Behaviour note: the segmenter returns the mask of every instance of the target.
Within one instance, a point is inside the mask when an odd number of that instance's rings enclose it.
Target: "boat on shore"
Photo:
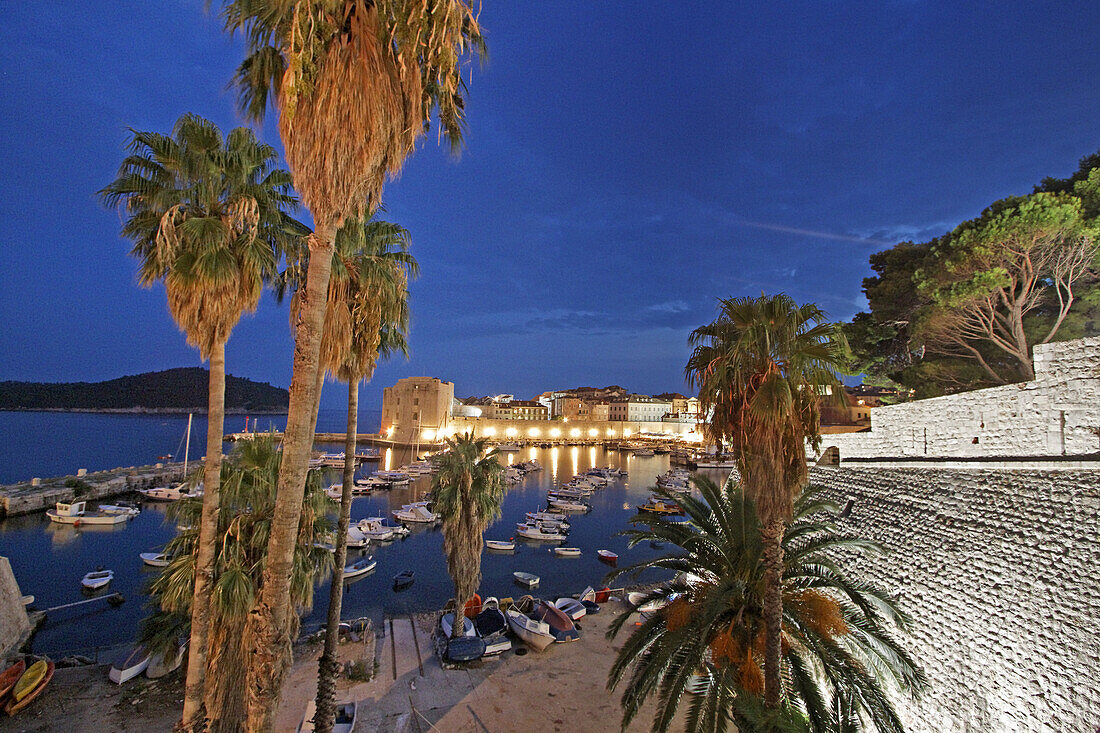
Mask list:
[[[572,619],[554,605],[544,600],[525,595],[518,600],[515,606],[516,610],[531,619],[547,624],[549,628],[549,633],[554,636],[555,643],[563,643],[578,640],[580,635]]]
[[[143,646],[139,645],[128,650],[117,657],[111,666],[108,676],[111,681],[121,685],[127,681],[141,674],[148,667],[152,654]]]
[[[572,598],[563,597],[558,599],[552,604],[575,621],[584,617],[587,613],[587,609],[583,602]]]
[[[511,642],[507,637],[505,633],[508,628],[508,622],[506,617],[499,607],[499,600],[494,597],[487,597],[481,605],[481,610],[473,620],[476,633],[485,643],[484,656],[490,656],[502,653],[511,649]]]
[[[332,729],[332,733],[352,733],[356,724],[358,708],[356,701],[336,702],[336,712]],[[307,704],[303,718],[297,729],[297,733],[314,733],[315,729],[313,719],[316,714],[316,700],[311,698]]]
[[[510,629],[519,639],[536,651],[541,652],[555,642],[555,637],[548,624],[531,617],[521,611],[514,605],[505,611],[506,618]]]
[[[187,648],[188,640],[183,638],[176,646],[164,654],[155,654],[151,656],[144,675],[149,679],[158,679],[178,669],[182,662]]]
[[[24,671],[11,690],[11,698],[3,708],[10,717],[31,704],[45,688],[51,680],[55,670],[54,662],[47,659],[37,661]]]
[[[6,697],[8,693],[16,684],[26,670],[26,665],[24,659],[19,660],[0,673],[0,700]]]

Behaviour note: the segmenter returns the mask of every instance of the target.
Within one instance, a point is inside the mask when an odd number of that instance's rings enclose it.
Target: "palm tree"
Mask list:
[[[797,305],[788,295],[780,294],[770,297],[762,294],[759,298],[720,299],[720,315],[713,323],[697,328],[688,339],[694,350],[684,370],[691,385],[699,387],[700,411],[708,416],[707,430],[718,445],[727,444],[734,453],[746,496],[754,505],[760,518],[765,561],[765,620],[768,634],[765,661],[765,703],[770,709],[779,706],[782,603],[780,578],[783,561],[781,544],[785,522],[791,517],[793,501],[807,481],[806,444],[819,445],[820,399],[825,391],[840,399],[842,392],[836,373],[844,360],[843,338],[815,304]]]
[[[259,436],[238,443],[222,468],[222,493],[217,522],[215,578],[211,588],[210,663],[206,679],[207,731],[244,731],[247,711],[247,692],[242,671],[249,651],[244,632],[264,566],[267,536],[273,514],[278,474],[282,456],[273,437]],[[167,546],[165,552],[173,558],[152,583],[151,594],[160,609],[143,624],[143,641],[156,649],[174,648],[182,626],[186,625],[196,579],[196,565],[202,542],[194,529],[183,529]],[[332,567],[331,554],[318,545],[331,529],[331,522],[326,518],[332,504],[322,490],[319,471],[309,472],[303,501],[302,530],[296,543],[289,604],[292,610],[312,607],[315,579]],[[169,517],[184,527],[194,527],[205,508],[198,499],[185,498],[169,507]]]
[[[225,346],[231,332],[243,313],[255,311],[265,281],[274,274],[276,262],[288,240],[293,236],[294,223],[284,211],[296,207],[287,171],[276,168],[276,149],[257,141],[250,129],[236,128],[225,137],[212,122],[187,113],[177,121],[172,136],[131,130],[130,155],[125,158],[114,181],[98,193],[109,206],[122,206],[126,218],[121,232],[134,242],[131,254],[140,260],[139,281],[146,288],[163,281],[172,317],[204,358],[210,361],[207,444],[204,472],[204,497],[192,623],[183,720],[190,727],[202,717],[203,681],[207,662],[208,588],[213,579],[215,530],[219,506],[219,484],[224,418]]]
[[[317,702],[314,726],[317,733],[330,733],[335,717],[336,650],[342,602],[343,569],[346,561],[346,544],[354,482],[359,382],[371,379],[378,359],[399,352],[407,356],[408,308],[408,277],[418,275],[418,265],[409,252],[408,231],[396,224],[374,220],[366,222],[356,218],[347,220],[337,236],[321,352],[324,368],[348,384],[348,406],[342,493],[335,542],[335,569],[331,582],[324,650],[319,661]]]
[[[659,697],[652,730],[666,732],[689,685],[697,691],[689,704],[686,729],[694,731],[725,731],[732,725],[743,731],[802,730],[817,732],[864,729],[860,720],[868,721],[870,730],[902,733],[902,725],[887,694],[888,685],[909,693],[921,689],[925,676],[896,637],[910,621],[889,594],[875,584],[850,577],[836,560],[882,552],[873,541],[838,533],[832,521],[839,511],[812,487],[799,497],[784,535],[782,654],[784,705],[776,709],[759,705],[765,679],[760,666],[766,647],[765,572],[759,520],[747,493],[731,482],[725,490],[703,477],[693,479],[702,499],[685,492],[659,492],[681,504],[689,522],[647,517],[648,527],[626,530],[631,546],[655,540],[676,547],[679,551],[612,572],[611,578],[653,567],[675,572],[677,579],[647,594],[668,604],[637,626],[620,651],[609,674],[609,690],[627,680],[622,700],[624,729],[650,695]],[[622,632],[630,613],[618,617],[607,632],[610,639]]]
[[[455,608],[456,622],[451,633],[456,637],[462,634],[462,625],[457,619],[480,585],[483,534],[490,522],[499,517],[504,494],[503,468],[497,459],[495,449],[489,450],[487,438],[473,438],[472,432],[446,440],[447,447],[439,460],[438,469],[432,480],[433,509],[441,516],[448,570],[455,587]]]
[[[249,728],[258,731],[271,730],[278,694],[291,659],[288,619],[280,601],[286,594],[304,476],[307,468],[316,414],[320,345],[335,236],[347,217],[367,215],[377,208],[385,178],[398,172],[436,110],[442,134],[456,147],[460,145],[464,116],[462,61],[470,51],[483,52],[484,47],[475,14],[466,0],[313,0],[291,3],[280,0],[227,0],[224,12],[227,30],[244,34],[249,52],[235,75],[242,110],[253,120],[261,120],[270,105],[278,111],[280,132],[295,184],[313,217],[315,232],[308,241],[311,253],[301,317],[296,325],[296,341],[278,509],[272,529],[266,574],[248,632],[254,644],[247,671],[252,697]]]

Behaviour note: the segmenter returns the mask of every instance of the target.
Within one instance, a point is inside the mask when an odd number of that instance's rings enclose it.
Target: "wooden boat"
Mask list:
[[[88,590],[98,590],[108,585],[113,579],[113,570],[105,569],[100,569],[88,573],[82,578],[81,585]]]
[[[165,654],[154,654],[150,659],[144,673],[148,679],[159,679],[176,670],[181,664],[186,652],[188,640],[183,638],[174,649],[169,651]]]
[[[555,636],[550,630],[549,624],[530,617],[523,613],[514,606],[505,611],[508,624],[513,633],[525,643],[536,651],[543,651],[555,642]]]
[[[131,517],[126,514],[110,514],[86,510],[86,501],[69,503],[61,502],[55,502],[55,509],[47,510],[46,514],[51,521],[63,524],[70,524],[78,527],[82,525],[112,525],[124,523]]]
[[[333,733],[352,733],[356,722],[358,709],[356,702],[352,701],[336,702],[336,713],[332,729]],[[316,713],[316,704],[314,699],[310,699],[307,704],[303,718],[297,729],[297,733],[314,733],[315,729],[313,719]]]
[[[584,617],[587,613],[587,609],[581,601],[571,598],[563,597],[558,599],[553,603],[556,607],[568,616],[575,621]]]
[[[515,581],[530,588],[538,585],[540,581],[539,576],[526,572],[520,571],[516,571],[512,573]]]
[[[581,555],[582,553],[581,549],[577,547],[557,547],[553,549],[554,555],[569,557],[576,557]]]
[[[659,514],[682,514],[683,512],[680,506],[672,502],[662,501],[651,501],[637,507],[638,511]]]
[[[611,565],[615,565],[618,559],[618,555],[610,550],[602,549],[596,551],[600,560]]]
[[[493,551],[507,551],[509,552],[514,551],[516,546],[513,540],[504,541],[494,540],[485,540],[486,549]]]
[[[14,687],[26,670],[26,665],[24,660],[20,659],[5,670],[0,675],[0,700],[2,700]]]
[[[579,640],[579,633],[572,619],[554,605],[546,601],[526,595],[518,600],[514,608],[529,618],[547,624],[557,643]]]
[[[394,576],[393,583],[394,590],[404,590],[413,584],[414,580],[414,571],[410,570],[405,570]]]
[[[109,679],[117,684],[121,684],[141,674],[148,667],[152,654],[143,647],[139,645],[125,652],[116,658],[109,671]]]
[[[139,556],[145,565],[153,567],[164,567],[168,565],[170,561],[166,554],[160,553],[147,552],[145,553],[140,553]]]
[[[343,580],[347,581],[365,575],[370,572],[376,567],[377,563],[371,555],[358,560],[350,565],[345,566],[343,573]]]
[[[441,629],[445,638],[451,638],[453,632],[454,620],[454,612],[446,612],[441,618],[440,623]],[[472,620],[462,615],[462,636],[476,636],[475,628]]]
[[[26,670],[12,689],[11,696],[4,709],[10,717],[31,704],[48,684],[54,674],[55,666],[53,661],[45,660],[39,660]]]

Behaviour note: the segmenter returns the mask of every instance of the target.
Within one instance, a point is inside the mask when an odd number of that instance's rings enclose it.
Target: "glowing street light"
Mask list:
[[[579,437],[581,433],[580,429],[574,428],[570,430],[570,436],[573,437]]]
[[[557,428],[552,428],[550,431],[550,436],[554,438],[560,437],[561,433],[561,430]]]
[[[537,428],[530,428],[528,431],[528,435],[532,437],[538,437],[540,434],[540,430]]]
[[[421,437],[425,440],[430,441],[434,440],[436,436],[435,431],[428,429],[430,430],[424,430]]]
[[[588,431],[588,436],[594,438],[598,436],[598,430],[594,428]]]
[[[516,436],[518,431],[514,428],[510,427],[506,429],[506,435],[509,437],[514,437]]]
[[[488,427],[483,430],[483,435],[490,437],[496,435],[496,429],[493,427]]]

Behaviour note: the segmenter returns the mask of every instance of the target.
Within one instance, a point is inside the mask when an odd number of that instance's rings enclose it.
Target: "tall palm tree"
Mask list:
[[[693,688],[686,728],[693,731],[753,731],[808,730],[817,733],[863,730],[863,719],[872,731],[902,733],[903,728],[886,691],[890,687],[909,694],[920,690],[926,678],[898,640],[910,620],[887,592],[876,584],[849,576],[837,559],[876,555],[882,549],[872,541],[838,533],[832,521],[839,511],[812,488],[803,493],[794,506],[793,517],[784,534],[782,653],[784,705],[777,709],[759,705],[765,682],[760,663],[765,651],[765,587],[761,523],[747,494],[731,482],[724,490],[706,478],[693,479],[702,499],[685,492],[659,492],[681,504],[689,522],[674,522],[660,517],[646,520],[648,527],[626,530],[631,546],[654,540],[676,548],[676,552],[612,572],[611,578],[653,567],[677,573],[677,579],[652,591],[648,598],[668,603],[632,631],[609,672],[609,690],[626,681],[622,699],[624,728],[636,715],[648,696],[658,695],[653,731],[668,731],[684,693]],[[607,634],[612,639],[624,629],[630,613],[617,617]]]
[[[331,732],[335,716],[336,651],[342,602],[343,569],[346,561],[346,544],[354,482],[359,382],[371,379],[378,359],[400,352],[407,356],[408,310],[408,278],[418,275],[418,265],[409,252],[408,231],[396,224],[377,220],[365,221],[355,218],[347,220],[337,235],[321,352],[324,368],[348,384],[348,405],[342,492],[335,541],[335,568],[331,581],[328,616],[323,653],[319,661],[317,701],[313,727],[320,733]]]
[[[140,260],[139,281],[146,288],[163,281],[172,317],[210,365],[203,512],[191,626],[191,638],[183,716],[184,725],[193,726],[200,720],[207,660],[208,588],[213,580],[215,531],[219,505],[219,483],[224,420],[225,346],[231,332],[243,313],[255,311],[265,281],[274,274],[276,261],[294,232],[294,223],[285,212],[297,206],[288,172],[276,168],[276,149],[258,141],[250,130],[238,127],[224,137],[213,123],[188,113],[179,119],[171,135],[131,130],[130,155],[125,158],[114,181],[98,193],[109,206],[121,206],[126,218],[121,232],[134,242],[131,254]]]
[[[210,664],[207,679],[206,713],[209,731],[230,733],[245,729],[247,694],[242,670],[246,662],[248,647],[244,633],[247,615],[252,606],[264,564],[267,538],[273,513],[278,474],[282,455],[273,437],[261,436],[237,443],[222,469],[222,497],[217,518],[216,571],[211,591]],[[165,553],[173,558],[152,583],[151,594],[160,609],[143,624],[143,641],[156,649],[173,649],[192,603],[200,541],[196,530],[184,529],[166,546]],[[307,609],[312,606],[315,580],[332,567],[331,554],[318,545],[332,528],[327,516],[332,504],[321,488],[320,471],[310,471],[303,500],[303,530],[297,538],[289,604],[293,609]],[[187,498],[170,506],[168,515],[183,527],[194,527],[205,508],[199,500]]]
[[[720,313],[715,321],[693,331],[688,341],[694,348],[684,371],[691,385],[698,387],[701,413],[708,415],[707,431],[719,445],[727,444],[734,453],[746,496],[752,501],[760,518],[765,561],[765,620],[768,634],[765,661],[765,704],[772,709],[778,706],[780,693],[780,627],[783,611],[780,583],[784,524],[791,516],[793,501],[807,481],[806,448],[807,440],[816,448],[819,443],[820,399],[826,392],[839,398],[842,392],[836,373],[844,362],[843,338],[835,326],[825,322],[825,314],[814,304],[797,305],[788,295],[762,296],[758,298],[719,299]]]
[[[438,469],[432,480],[433,509],[441,516],[448,570],[455,587],[455,613],[457,617],[478,589],[481,579],[481,556],[484,532],[490,522],[499,517],[504,495],[503,468],[496,457],[496,449],[489,450],[488,440],[466,433],[446,440],[446,450],[439,459]],[[452,634],[458,637],[462,632],[462,623],[455,622]]]
[[[484,48],[476,17],[467,0],[302,0],[227,0],[225,7],[226,28],[245,35],[248,54],[235,75],[242,109],[254,120],[262,119],[270,105],[278,112],[280,133],[294,182],[313,218],[315,232],[309,241],[311,253],[301,317],[296,325],[296,344],[284,449],[286,455],[280,485],[280,502],[271,534],[267,570],[249,629],[254,646],[248,669],[252,700],[249,727],[257,731],[271,730],[278,695],[291,659],[288,619],[279,600],[286,595],[303,480],[308,463],[316,417],[320,345],[335,236],[347,217],[369,214],[378,206],[385,177],[396,174],[436,110],[441,130],[455,148],[460,145],[464,116],[463,58],[471,51],[481,53]]]

